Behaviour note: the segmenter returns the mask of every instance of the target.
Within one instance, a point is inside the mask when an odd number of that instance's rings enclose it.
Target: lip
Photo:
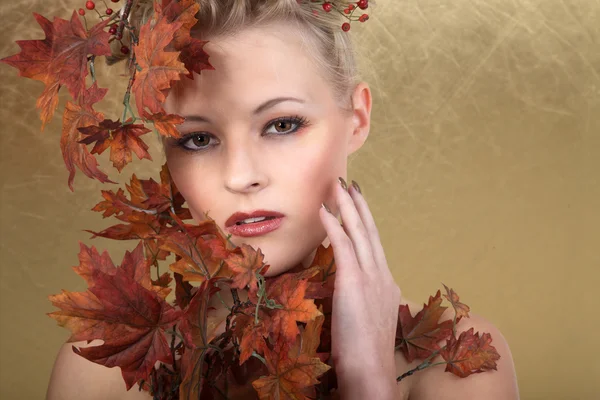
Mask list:
[[[279,228],[283,220],[283,217],[276,217],[276,218],[248,224],[238,225],[234,224],[226,228],[227,231],[233,235],[241,237],[250,237],[263,235]]]
[[[250,213],[240,212],[236,212],[227,219],[225,223],[225,227],[228,228],[235,225],[239,221],[249,218],[266,217],[284,217],[284,214],[275,211],[263,210],[256,210]]]

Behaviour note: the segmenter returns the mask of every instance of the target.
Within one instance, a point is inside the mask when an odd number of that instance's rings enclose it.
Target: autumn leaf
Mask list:
[[[306,346],[302,346],[300,355],[295,356],[289,347],[283,344],[277,345],[272,351],[268,346],[264,346],[264,356],[270,375],[261,377],[251,383],[261,399],[286,399],[301,400],[314,398],[314,385],[321,383],[316,379],[332,368],[323,363],[320,358],[309,355],[314,347],[314,338]],[[307,336],[317,332],[312,326],[308,331]],[[299,348],[297,344],[292,350]]]
[[[63,125],[60,146],[65,164],[69,172],[68,185],[71,191],[74,191],[73,185],[76,165],[87,177],[98,179],[100,182],[117,183],[109,179],[107,175],[98,169],[98,163],[95,157],[91,155],[87,148],[84,144],[78,143],[82,136],[78,128],[86,126],[96,125],[105,118],[102,113],[94,111],[92,105],[99,101],[105,96],[107,89],[100,89],[95,82],[92,86],[84,91],[78,103],[72,103],[67,101],[63,115]]]
[[[435,351],[439,350],[438,342],[445,339],[452,334],[452,320],[447,320],[440,323],[439,319],[447,308],[440,305],[442,301],[439,289],[435,297],[430,296],[429,301],[413,318],[411,315],[410,310],[408,305],[399,305],[399,319],[397,327],[396,340],[396,348],[402,351],[408,362],[411,362],[417,358],[424,359],[428,357]]]
[[[134,48],[137,63],[141,69],[136,75],[132,88],[135,98],[136,105],[140,116],[144,114],[146,107],[152,113],[164,112],[162,105],[165,99],[164,89],[169,89],[173,80],[181,80],[181,76],[188,73],[182,62],[178,61],[180,51],[165,51],[166,46],[172,41],[175,33],[182,25],[182,21],[169,23],[166,17],[160,17],[153,27],[153,22],[150,18],[140,29],[139,42]]]
[[[161,235],[161,249],[177,254],[181,258],[170,266],[171,270],[182,275],[184,280],[202,282],[208,278],[221,277],[232,278],[232,272],[225,261],[230,253],[226,248],[225,240],[219,233],[213,220],[202,221],[198,226],[184,224],[185,232],[173,231]]]
[[[206,280],[198,287],[184,312],[184,317],[179,325],[179,329],[183,334],[184,343],[188,348],[203,349],[208,348],[209,343],[215,338],[220,325],[225,322],[225,317],[220,317],[210,312],[209,302],[211,297],[221,289],[213,285],[216,280]]]
[[[182,25],[175,33],[171,44],[175,50],[181,51],[179,58],[184,64],[185,68],[189,73],[185,76],[193,80],[193,72],[200,74],[202,70],[206,69],[215,70],[209,61],[209,56],[204,50],[204,46],[207,42],[190,36],[190,31],[198,20],[194,17],[198,10],[199,4],[193,0],[183,0],[181,1],[170,1],[168,5],[163,9],[159,7],[157,11],[158,16],[165,15],[170,23],[177,22],[182,22]]]
[[[98,126],[82,127],[78,130],[86,136],[78,142],[85,144],[89,144],[96,142],[90,154],[102,154],[107,148],[111,149],[110,156],[110,160],[113,161],[113,165],[120,173],[126,165],[132,161],[132,150],[140,159],[144,158],[152,160],[151,155],[147,152],[148,146],[138,137],[152,131],[141,124],[133,124],[128,121],[124,125],[117,121],[105,120]]]
[[[468,319],[469,315],[470,307],[463,303],[459,302],[459,297],[453,289],[449,288],[444,284],[443,285],[447,293],[443,295],[452,305],[456,313],[457,318],[467,317]]]
[[[269,329],[273,333],[275,338],[282,336],[289,342],[293,342],[299,333],[297,322],[307,322],[321,315],[312,299],[305,299],[304,295],[308,284],[306,280],[297,281],[292,275],[284,274],[269,282],[266,293],[267,298],[275,301],[282,308],[276,308],[268,311],[271,320]]]
[[[239,365],[241,365],[247,361],[252,355],[254,351],[262,351],[264,340],[268,335],[267,324],[264,318],[260,319],[258,324],[255,324],[255,320],[253,316],[245,314],[237,314],[234,320],[234,332],[239,341],[239,346],[241,353],[239,357]]]
[[[258,273],[263,275],[268,270],[269,266],[264,263],[264,256],[260,249],[255,250],[250,246],[244,243],[242,243],[240,247],[241,254],[232,253],[225,262],[233,273],[233,281],[231,285],[232,288],[245,289],[247,285],[250,291],[255,293],[258,289],[258,281],[256,275]]]
[[[184,122],[184,118],[178,115],[174,114],[166,114],[165,112],[161,112],[153,114],[146,113],[145,111],[143,115],[144,119],[152,121],[155,127],[160,134],[166,137],[180,138],[181,134],[180,133],[175,126]]]
[[[41,40],[18,40],[17,43],[21,49],[20,53],[5,58],[0,61],[19,69],[19,76],[41,81],[46,85],[44,90],[35,105],[41,110],[42,130],[52,117],[58,103],[58,93],[61,86],[67,87],[74,101],[78,101],[85,90],[85,79],[88,73],[88,55],[98,56],[111,54],[109,43],[110,34],[104,30],[109,20],[99,22],[88,31],[83,26],[77,14],[74,10],[70,21],[55,17],[52,23],[40,14],[33,13],[34,17],[45,33],[45,38]]]
[[[138,380],[147,379],[157,360],[171,364],[172,356],[165,330],[175,325],[181,317],[181,311],[174,309],[156,292],[145,287],[144,278],[131,273],[138,271],[124,259],[124,267],[116,268],[113,274],[104,272],[99,268],[92,270],[87,278],[94,284],[85,292],[71,292],[63,290],[61,294],[48,296],[53,305],[62,310],[47,314],[57,321],[59,325],[67,328],[73,332],[67,342],[86,340],[102,339],[105,343],[99,346],[79,349],[72,347],[76,353],[93,362],[109,367],[120,367],[128,391]]]
[[[453,335],[448,339],[445,347],[439,353],[447,363],[445,371],[450,372],[462,378],[466,377],[474,373],[479,373],[491,370],[497,370],[497,366],[496,361],[501,359],[494,346],[490,345],[492,339],[490,333],[483,333],[480,337],[478,332],[473,335],[474,329],[472,326],[469,330],[461,333],[457,340]]]

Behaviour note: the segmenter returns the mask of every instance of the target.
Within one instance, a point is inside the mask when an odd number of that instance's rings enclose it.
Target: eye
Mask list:
[[[267,126],[273,126],[275,129],[275,135],[285,135],[289,134],[294,133],[300,129],[308,125],[307,121],[304,117],[295,116],[293,117],[286,117],[280,118],[270,122]]]
[[[274,127],[275,131],[266,130],[265,133],[270,135],[272,134],[278,136],[290,135],[305,127],[309,124],[307,120],[304,117],[295,116],[291,117],[283,117],[271,121],[264,127]],[[210,147],[209,144],[214,137],[213,135],[201,132],[195,132],[184,135],[176,141],[176,146],[186,151],[194,153],[205,151]],[[190,147],[190,141],[191,143],[195,147]]]

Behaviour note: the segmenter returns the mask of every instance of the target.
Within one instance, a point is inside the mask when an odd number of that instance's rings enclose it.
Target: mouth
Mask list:
[[[260,210],[250,213],[235,213],[225,222],[225,229],[233,235],[244,237],[259,236],[277,229],[282,223],[284,216],[283,214],[276,212]]]

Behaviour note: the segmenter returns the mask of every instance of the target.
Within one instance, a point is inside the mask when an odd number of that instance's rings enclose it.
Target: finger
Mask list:
[[[349,237],[353,245],[358,261],[360,267],[363,271],[372,270],[375,266],[375,261],[371,249],[371,243],[368,236],[368,233],[363,223],[353,200],[347,192],[338,181],[336,192],[336,198],[343,224],[343,229]]]
[[[379,269],[389,269],[377,227],[367,202],[363,195],[351,184],[349,187],[349,193],[355,204],[355,206],[360,217],[367,232],[368,237],[371,244],[371,250],[375,261]]]
[[[333,248],[335,264],[336,264],[336,282],[340,278],[349,276],[348,271],[354,271],[360,268],[352,242],[341,226],[336,216],[329,212],[323,207],[321,207],[320,214],[321,220],[329,238],[330,244]]]

